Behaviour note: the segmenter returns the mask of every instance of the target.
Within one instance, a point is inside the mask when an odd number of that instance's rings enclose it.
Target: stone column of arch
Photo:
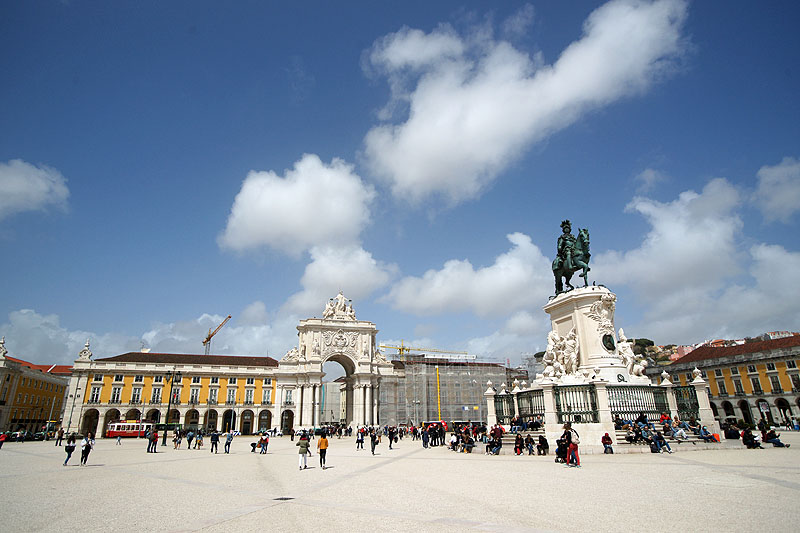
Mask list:
[[[320,401],[321,391],[322,385],[318,384],[314,386],[314,405],[312,423],[314,427],[320,426],[320,407],[321,409]]]
[[[373,414],[373,420],[376,425],[381,423],[378,416],[379,411],[380,391],[380,384],[376,384],[374,387],[374,391]]]
[[[376,418],[374,415],[375,407],[374,386],[370,384],[367,389],[368,401],[367,403],[369,407],[368,411],[369,425],[376,425]]]

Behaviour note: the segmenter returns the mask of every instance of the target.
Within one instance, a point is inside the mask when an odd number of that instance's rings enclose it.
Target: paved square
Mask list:
[[[457,454],[441,448],[427,449],[406,438],[389,451],[384,440],[373,457],[368,450],[356,452],[354,439],[331,439],[327,471],[319,468],[317,453],[309,459],[309,470],[299,471],[297,449],[288,437],[271,439],[267,456],[250,453],[251,437],[237,437],[229,454],[209,454],[208,439],[203,450],[172,450],[172,443],[155,455],[146,453],[144,440],[124,440],[120,447],[112,440],[100,440],[84,468],[78,467],[80,451],[73,455],[70,466],[62,467],[65,453],[50,442],[6,443],[0,451],[0,474],[3,494],[0,515],[5,531],[74,530],[80,528],[103,531],[352,531],[366,528],[378,531],[439,531],[465,529],[484,531],[619,531],[719,529],[742,531],[795,529],[800,515],[797,503],[800,497],[800,434],[784,432],[783,441],[795,444],[791,449],[680,451],[672,455],[630,454],[584,456],[582,469],[564,468],[549,457],[486,456],[482,454]]]

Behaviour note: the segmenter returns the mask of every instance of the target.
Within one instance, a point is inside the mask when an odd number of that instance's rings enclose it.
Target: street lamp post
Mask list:
[[[181,372],[173,369],[172,371],[167,371],[165,377],[170,383],[170,389],[168,403],[168,409],[166,417],[166,421],[164,429],[162,442],[162,446],[166,446],[167,442],[167,429],[169,422],[171,407],[171,400],[172,402],[174,384],[175,380],[181,380],[182,376]]]

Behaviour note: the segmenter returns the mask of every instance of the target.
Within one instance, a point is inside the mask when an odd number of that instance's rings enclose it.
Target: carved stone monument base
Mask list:
[[[576,384],[603,380],[610,383],[650,384],[649,379],[643,375],[635,375],[643,368],[637,368],[635,364],[642,365],[641,359],[634,356],[628,342],[620,342],[615,333],[614,316],[617,296],[604,286],[589,286],[560,294],[545,305],[544,310],[550,315],[552,330],[548,340],[548,352],[544,358],[555,357],[554,369],[549,377],[546,369],[544,376],[563,384]],[[568,340],[571,334],[577,345],[577,355]],[[564,360],[563,364],[558,365],[559,354]],[[571,356],[573,364],[568,363]]]

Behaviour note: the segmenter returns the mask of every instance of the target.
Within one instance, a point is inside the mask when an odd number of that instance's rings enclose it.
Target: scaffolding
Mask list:
[[[382,424],[396,425],[400,424],[417,425],[423,422],[441,420],[448,422],[486,422],[486,408],[483,394],[490,380],[496,387],[503,383],[511,383],[515,377],[520,375],[520,370],[508,368],[500,363],[457,360],[453,357],[439,358],[406,354],[402,361],[392,361],[398,373],[396,377],[383,378],[380,389],[379,419]]]

